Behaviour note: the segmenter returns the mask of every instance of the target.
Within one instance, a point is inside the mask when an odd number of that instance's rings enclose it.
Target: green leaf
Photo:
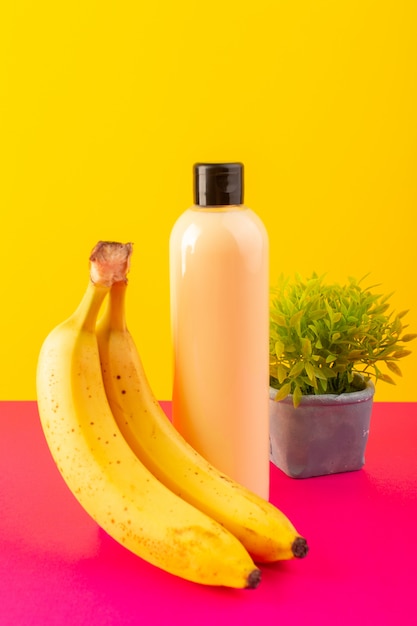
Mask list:
[[[296,378],[304,369],[304,363],[303,361],[299,361],[294,364],[289,373],[289,377],[292,378]]]
[[[297,347],[293,344],[291,343],[286,346],[286,352],[292,353],[297,351]]]
[[[347,358],[352,361],[358,360],[363,354],[363,350],[357,349],[359,350],[352,350],[348,352]]]
[[[290,327],[296,327],[300,321],[304,313],[304,311],[302,310],[300,310],[291,317],[290,322]]]
[[[381,305],[374,308],[371,312],[373,316],[377,316],[382,314],[383,313],[388,310],[390,304],[386,303],[385,304],[381,304]]]
[[[276,315],[278,314],[271,313],[271,318],[278,326],[285,327],[287,326],[285,317],[281,315]]]
[[[395,385],[395,382],[389,375],[382,373],[381,372],[377,378],[387,383]]]
[[[278,392],[275,397],[275,401],[279,401],[284,399],[286,397],[291,393],[291,383],[287,383],[282,386]]]
[[[335,366],[331,369],[336,373],[341,373],[345,372],[347,367],[346,364],[342,364],[341,363],[334,365]]]
[[[327,392],[328,384],[327,378],[325,378],[321,380],[320,379],[318,384],[319,392],[321,393],[325,393]]]
[[[284,382],[288,375],[288,370],[284,365],[280,364],[278,364],[277,369],[277,377],[280,384],[282,384]]]
[[[293,405],[295,408],[298,407],[301,401],[302,397],[302,393],[300,388],[297,384],[296,386],[293,394]]]
[[[417,336],[417,334],[413,333],[410,333],[406,334],[401,337],[401,341],[404,342],[408,342],[414,340]]]
[[[275,353],[278,358],[282,355],[285,349],[285,347],[284,343],[280,340],[279,340],[275,342]]]
[[[404,317],[409,311],[410,310],[404,310],[400,311],[397,315],[398,318],[400,319]]]
[[[305,358],[309,358],[311,355],[312,351],[311,342],[309,338],[303,337],[305,338],[301,338],[301,348],[302,356]]]
[[[356,325],[358,321],[358,318],[354,316],[350,316],[347,318],[347,322],[352,325]]]
[[[321,366],[320,370],[324,375],[326,378],[326,380],[330,378],[334,378],[338,375],[337,374],[334,370],[334,368],[332,368],[325,366]]]
[[[319,310],[311,311],[309,314],[309,318],[314,321],[314,320],[318,320],[323,318],[326,317],[327,313],[327,311],[322,309],[317,309]]]
[[[328,315],[330,320],[332,321],[333,319],[333,310],[331,306],[329,304],[327,298],[325,301],[325,305],[327,312]]]
[[[314,367],[310,362],[306,362],[304,367],[308,377],[313,386],[316,381],[315,380],[315,371]]]
[[[314,373],[315,377],[321,380],[327,380],[327,378],[326,374],[322,369],[318,367],[314,367]]]
[[[402,376],[402,373],[400,368],[395,362],[391,361],[387,361],[387,367],[393,372],[399,376]]]
[[[401,349],[396,351],[395,351],[392,356],[397,359],[400,358],[402,358],[411,354],[412,353],[411,350]]]

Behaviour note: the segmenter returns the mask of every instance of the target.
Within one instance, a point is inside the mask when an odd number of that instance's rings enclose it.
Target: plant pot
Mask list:
[[[375,386],[370,382],[364,390],[352,393],[303,396],[298,407],[294,409],[292,395],[277,403],[274,399],[277,390],[270,387],[270,457],[272,462],[289,476],[295,478],[304,478],[358,470],[363,467],[365,460],[365,451],[369,433]]]

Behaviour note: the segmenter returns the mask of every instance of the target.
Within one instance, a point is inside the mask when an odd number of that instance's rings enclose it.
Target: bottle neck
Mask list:
[[[238,211],[247,210],[247,208],[244,204],[224,205],[218,205],[202,206],[196,204],[191,207],[192,210],[197,211],[202,213],[207,212],[214,212],[218,213],[225,212],[233,212]]]

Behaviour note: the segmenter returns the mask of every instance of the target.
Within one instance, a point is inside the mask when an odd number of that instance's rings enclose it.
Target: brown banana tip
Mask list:
[[[292,552],[295,558],[303,558],[307,556],[309,549],[309,547],[306,540],[302,537],[297,537],[294,541],[291,547]]]
[[[90,255],[90,278],[93,283],[106,286],[111,286],[116,282],[122,281],[127,282],[126,276],[129,270],[130,264],[130,259],[133,249],[132,243],[122,243],[110,241],[99,241],[93,249]]]
[[[261,581],[261,572],[259,569],[255,569],[253,570],[252,570],[248,577],[247,582],[246,588],[249,589],[256,589]]]

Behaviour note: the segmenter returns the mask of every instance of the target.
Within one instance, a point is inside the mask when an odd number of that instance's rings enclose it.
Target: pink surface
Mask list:
[[[265,623],[284,625],[357,626],[368,624],[401,626],[417,624],[417,403],[375,403],[365,468],[358,472],[301,480],[290,479],[271,464],[271,500],[285,511],[309,541],[310,553],[306,559],[263,568],[263,579],[258,589],[239,591],[199,586],[166,574],[131,554],[112,540],[85,514],[66,487],[54,466],[42,434],[35,402],[1,402],[0,407],[0,626],[47,626],[52,625],[95,626],[143,624],[162,625],[218,626],[235,623],[241,626]],[[168,413],[170,403],[162,403]]]

